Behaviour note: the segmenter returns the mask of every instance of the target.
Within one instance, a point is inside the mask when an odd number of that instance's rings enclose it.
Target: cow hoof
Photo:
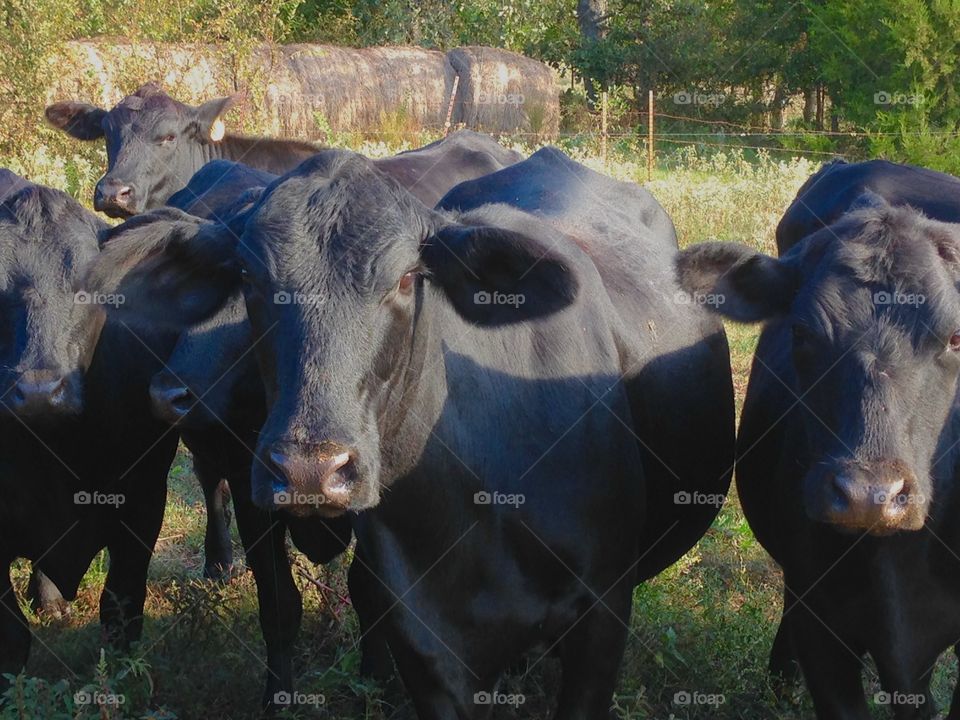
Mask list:
[[[237,568],[233,564],[225,565],[217,563],[205,564],[203,571],[203,579],[219,582],[229,582],[237,573]]]

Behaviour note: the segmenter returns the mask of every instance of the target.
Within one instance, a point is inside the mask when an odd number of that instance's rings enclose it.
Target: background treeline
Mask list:
[[[626,137],[645,133],[647,91],[654,90],[658,112],[658,147],[729,145],[791,149],[811,155],[838,153],[853,157],[882,156],[960,172],[958,45],[960,41],[960,4],[954,0],[539,0],[267,0],[252,3],[187,0],[1,0],[0,17],[0,143],[8,148],[34,133],[46,77],[56,72],[56,49],[65,40],[99,35],[151,40],[222,43],[239,51],[258,42],[317,42],[358,46],[406,43],[442,49],[475,43],[517,50],[559,68],[564,74],[565,133],[596,131],[600,91],[607,90],[611,132]]]

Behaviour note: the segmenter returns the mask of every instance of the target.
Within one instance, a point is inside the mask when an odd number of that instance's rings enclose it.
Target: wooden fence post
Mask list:
[[[647,148],[648,152],[647,165],[647,177],[649,183],[652,179],[653,170],[654,164],[654,94],[652,89],[648,94],[648,131]]]
[[[608,133],[608,93],[605,89],[601,94],[601,153],[603,166],[606,168],[607,164]]]
[[[448,135],[450,130],[452,114],[459,83],[459,75],[455,75],[454,78],[452,89],[445,120],[444,129],[444,136]]]

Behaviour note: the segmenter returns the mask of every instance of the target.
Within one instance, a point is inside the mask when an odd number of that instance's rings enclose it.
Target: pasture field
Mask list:
[[[35,637],[29,665],[10,692],[0,720],[137,719],[246,719],[258,717],[264,670],[254,578],[243,566],[243,552],[234,529],[237,572],[225,585],[201,580],[204,504],[186,452],[180,453],[171,472],[166,518],[151,568],[144,639],[127,656],[100,649],[97,607],[108,560],[103,554],[91,565],[69,616],[59,619],[29,615]],[[733,492],[709,533],[680,562],[635,591],[633,619],[616,702],[621,720],[754,720],[811,718],[813,712],[802,688],[790,689],[779,703],[766,675],[766,662],[781,607],[781,573],[754,540]],[[668,156],[648,187],[674,218],[683,245],[711,238],[742,241],[773,253],[773,231],[782,212],[818,163],[730,151],[706,157],[690,152]],[[303,593],[305,609],[297,659],[297,688],[306,702],[279,717],[379,720],[392,717],[381,702],[382,690],[359,679],[358,625],[347,600],[346,575],[349,555],[327,567],[316,567],[293,551],[294,574]],[[501,687],[502,693],[523,698],[522,706],[505,705],[494,712],[494,718],[546,718],[559,680],[558,661],[533,651],[514,669]],[[63,188],[88,203],[103,160],[94,153],[64,159],[41,150],[6,165],[34,180]],[[572,146],[567,148],[579,160],[621,179],[644,181],[646,163],[642,155],[615,147],[605,168],[597,153]],[[738,404],[742,402],[758,330],[730,325],[729,334]],[[945,655],[935,673],[934,690],[941,708],[946,708],[956,676],[956,660]],[[75,693],[115,695],[116,704],[84,705],[73,702]],[[17,590],[25,590],[30,566],[20,562],[13,573]],[[879,690],[875,673],[864,674],[870,698]],[[374,156],[396,150],[384,145],[357,148]],[[885,708],[877,708],[877,717],[887,717]]]

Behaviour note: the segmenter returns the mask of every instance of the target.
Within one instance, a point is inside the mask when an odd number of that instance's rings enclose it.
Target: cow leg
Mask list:
[[[774,691],[779,701],[783,699],[789,686],[795,684],[800,678],[799,668],[795,651],[790,641],[789,615],[793,608],[792,594],[785,584],[784,591],[784,600],[782,617],[771,650],[768,667]]]
[[[349,570],[348,584],[352,606],[357,614],[361,633],[360,643],[361,657],[360,673],[362,677],[374,679],[384,690],[383,701],[391,708],[400,708],[406,701],[402,685],[396,672],[386,637],[386,620],[383,616],[386,610],[376,602],[380,582],[369,569],[358,548]]]
[[[143,626],[143,612],[146,595],[146,585],[149,565],[164,516],[167,488],[165,472],[169,464],[163,466],[164,476],[157,478],[141,475],[133,479],[128,485],[136,494],[127,495],[123,513],[124,517],[107,547],[109,554],[109,568],[100,601],[100,621],[108,640],[124,649],[141,637]]]
[[[27,621],[20,609],[11,581],[8,568],[0,578],[0,694],[7,688],[3,674],[19,674],[27,663],[31,641],[31,635]]]
[[[789,626],[791,644],[796,649],[801,669],[814,704],[818,720],[871,720],[864,694],[861,675],[863,666],[861,658],[856,656],[829,630],[802,605],[792,611]]]
[[[895,720],[921,720],[936,716],[936,701],[930,689],[932,671],[940,653],[936,652],[923,657],[912,654],[906,650],[904,643],[894,641],[889,652],[874,654],[882,688],[895,700],[892,709]]]
[[[253,505],[248,481],[238,478],[231,481],[236,492],[233,499],[237,522],[248,565],[253,572],[257,587],[260,624],[267,651],[266,686],[263,699],[264,707],[272,707],[277,693],[290,693],[293,689],[293,646],[298,636],[302,617],[302,601],[300,593],[294,582],[286,549],[286,526],[278,515],[260,510]]]
[[[612,717],[610,711],[629,626],[631,603],[631,589],[628,583],[621,581],[621,585],[608,592],[600,602],[595,603],[564,638],[560,646],[562,682],[555,720],[595,720]]]
[[[38,568],[34,568],[29,579],[27,591],[31,606],[35,613],[58,619],[69,614],[71,608],[55,584]]]
[[[220,580],[228,577],[233,564],[232,545],[230,530],[230,513],[229,509],[230,493],[227,481],[221,478],[219,472],[200,454],[194,454],[194,470],[203,491],[207,514],[204,548],[205,556],[203,575],[207,579]]]

